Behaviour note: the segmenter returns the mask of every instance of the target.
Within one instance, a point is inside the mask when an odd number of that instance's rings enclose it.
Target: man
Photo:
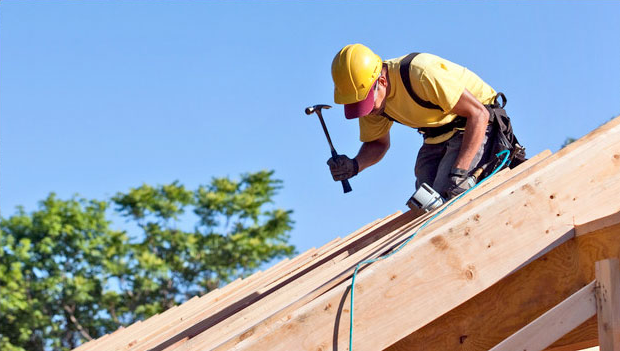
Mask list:
[[[493,103],[496,108],[496,91],[466,68],[434,55],[425,53],[409,55],[384,61],[362,44],[346,45],[335,57],[332,63],[332,76],[335,86],[334,97],[335,103],[344,104],[345,118],[350,119],[359,118],[361,147],[355,158],[351,159],[344,155],[329,159],[328,164],[334,180],[338,181],[350,178],[382,159],[390,146],[390,129],[394,121],[418,130],[424,135],[424,143],[418,153],[415,168],[416,186],[427,183],[447,199],[457,196],[473,185],[468,179],[474,170],[488,163],[492,149],[491,132],[489,125]]]

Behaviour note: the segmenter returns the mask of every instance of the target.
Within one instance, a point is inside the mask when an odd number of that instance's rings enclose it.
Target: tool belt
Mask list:
[[[509,167],[513,168],[527,160],[525,156],[525,149],[519,142],[517,138],[514,134],[510,119],[504,108],[508,99],[501,92],[496,95],[493,103],[484,105],[489,113],[489,124],[487,130],[489,136],[487,141],[492,147],[488,157],[492,159],[487,164],[486,169],[493,170],[498,160],[492,156],[506,150],[510,150]],[[466,124],[466,118],[458,115],[453,121],[443,126],[431,128],[419,128],[418,131],[426,138],[439,136],[458,128],[463,129]],[[499,98],[503,100],[499,104]]]
[[[492,145],[492,156],[506,150],[510,151],[509,167],[513,168],[526,161],[525,147],[520,144],[516,136],[514,135],[510,119],[504,109],[507,100],[504,94],[500,92],[496,96],[493,103],[485,106],[489,112],[489,122],[492,129],[488,141]],[[498,100],[501,96],[502,104],[500,105]],[[497,159],[494,163],[501,161]],[[491,170],[496,167],[490,167]]]
[[[466,123],[467,119],[461,116],[457,116],[454,120],[447,124],[441,126],[435,127],[428,127],[418,128],[418,132],[423,135],[424,139],[436,137],[450,132],[455,129],[461,129],[465,128]]]

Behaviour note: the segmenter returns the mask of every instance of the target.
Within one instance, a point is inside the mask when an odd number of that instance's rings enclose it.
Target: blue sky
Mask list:
[[[65,199],[76,193],[88,198],[103,198],[145,183],[160,184],[178,180],[192,189],[216,176],[236,177],[243,172],[273,169],[285,185],[276,199],[276,206],[294,210],[295,227],[291,240],[301,252],[345,235],[374,220],[407,208],[404,204],[414,190],[413,164],[422,139],[414,130],[397,125],[392,128],[392,147],[383,161],[350,180],[354,192],[344,195],[340,184],[332,181],[325,162],[330,152],[317,119],[302,112],[306,106],[325,102],[336,107],[323,113],[337,151],[353,157],[359,148],[357,121],[344,120],[342,106],[334,106],[330,66],[334,54],[345,44],[361,42],[386,59],[414,52],[431,52],[467,67],[509,98],[507,108],[518,136],[531,156],[545,149],[557,150],[568,136],[580,137],[620,113],[620,1],[467,2],[445,1],[82,1],[29,1],[3,0],[0,4],[0,209],[6,218],[20,204],[30,211],[52,190]]]

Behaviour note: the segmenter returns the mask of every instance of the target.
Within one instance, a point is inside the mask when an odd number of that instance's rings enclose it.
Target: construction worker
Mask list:
[[[415,168],[416,188],[425,182],[447,199],[456,196],[474,185],[469,181],[472,171],[488,161],[493,148],[489,139],[492,128],[489,123],[493,108],[497,106],[496,91],[468,69],[437,56],[426,53],[414,54],[384,61],[361,43],[346,46],[335,55],[332,64],[332,77],[335,85],[334,98],[336,103],[343,104],[346,119],[359,119],[361,147],[357,155],[352,159],[342,154],[327,160],[334,180],[338,181],[350,178],[382,159],[390,146],[390,129],[395,121],[416,129],[424,136],[424,143],[418,153]]]

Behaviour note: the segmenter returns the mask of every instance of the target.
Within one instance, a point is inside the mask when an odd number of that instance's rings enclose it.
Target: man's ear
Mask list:
[[[388,81],[387,76],[387,66],[384,64],[382,67],[382,71],[380,77],[378,78],[379,84],[383,85],[382,86],[387,88]]]

